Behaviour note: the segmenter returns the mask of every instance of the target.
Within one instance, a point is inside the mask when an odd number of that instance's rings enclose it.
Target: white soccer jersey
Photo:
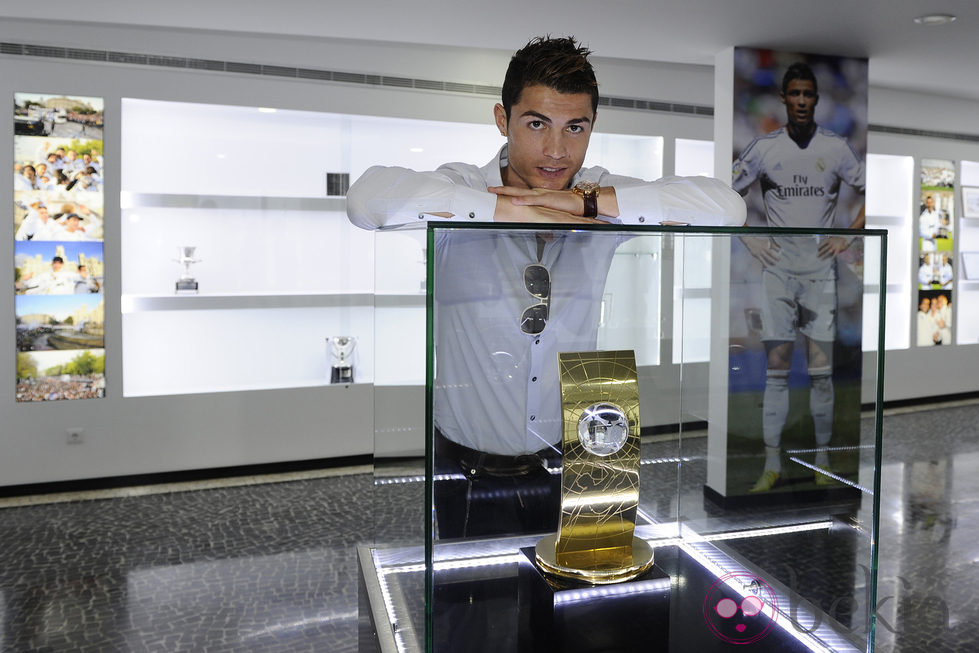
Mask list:
[[[833,228],[835,219],[841,181],[864,193],[865,180],[864,164],[844,139],[831,131],[819,127],[805,148],[799,147],[783,127],[755,139],[735,162],[733,168],[733,189],[744,195],[756,180],[760,182],[765,204],[768,225],[774,227],[792,227]],[[815,257],[819,237],[779,239],[783,252],[779,266],[798,274],[830,274],[831,262]]]
[[[865,183],[864,164],[843,138],[819,126],[806,148],[798,147],[784,127],[755,139],[733,166],[733,188],[743,195],[755,180],[759,180],[764,196],[769,227],[794,227],[833,228],[841,180],[863,194]]]

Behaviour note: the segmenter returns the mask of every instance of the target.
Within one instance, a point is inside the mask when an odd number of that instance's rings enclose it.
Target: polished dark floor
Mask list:
[[[0,651],[320,651],[352,653],[358,649],[356,545],[364,543],[421,537],[421,483],[375,485],[371,473],[356,473],[311,479],[120,498],[85,500],[0,509]],[[979,405],[946,405],[885,416],[882,484],[877,651],[909,653],[979,651],[979,436]],[[695,446],[684,450],[690,469],[698,468]],[[698,474],[688,474],[692,492]]]

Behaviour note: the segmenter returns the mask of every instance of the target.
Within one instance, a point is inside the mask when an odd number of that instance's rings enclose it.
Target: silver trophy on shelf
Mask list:
[[[175,285],[175,290],[176,294],[198,294],[198,282],[190,272],[190,265],[201,260],[194,258],[196,246],[180,246],[178,249],[179,258],[174,260],[183,265],[183,270]]]
[[[351,336],[335,336],[326,338],[330,349],[331,367],[331,384],[354,383],[353,362],[354,350],[356,346],[356,338]]]

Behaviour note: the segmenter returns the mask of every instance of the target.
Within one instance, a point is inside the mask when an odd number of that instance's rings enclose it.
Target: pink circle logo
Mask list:
[[[777,597],[773,589],[762,580],[748,573],[731,573],[718,578],[707,592],[703,605],[703,616],[708,626],[717,638],[729,643],[741,645],[754,643],[766,637],[774,626],[779,611]],[[727,585],[731,581],[745,590],[748,595],[742,596]]]

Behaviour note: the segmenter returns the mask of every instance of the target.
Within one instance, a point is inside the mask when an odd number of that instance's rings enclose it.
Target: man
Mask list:
[[[90,153],[84,153],[82,156],[82,161],[85,168],[92,167],[95,174],[101,174],[101,168],[100,164],[94,161]]]
[[[36,170],[33,165],[28,164],[20,166],[19,172],[15,164],[14,187],[14,191],[28,191],[37,189],[37,185]]]
[[[89,276],[87,266],[80,264],[78,267],[78,278],[75,283],[74,290],[74,294],[84,294],[97,293],[100,287],[98,281]]]
[[[435,289],[438,319],[437,376],[434,401],[436,473],[449,480],[436,482],[435,500],[440,538],[554,529],[557,519],[556,476],[542,464],[560,458],[561,425],[557,352],[595,349],[601,294],[617,238],[561,231],[539,237],[532,230],[504,235],[477,231],[450,235],[441,232],[436,242],[439,286]],[[746,215],[743,201],[717,180],[669,178],[654,182],[614,175],[601,168],[581,168],[596,118],[598,87],[586,50],[570,38],[537,38],[513,55],[503,85],[502,102],[494,107],[495,123],[507,141],[493,160],[483,167],[451,162],[430,173],[399,168],[371,167],[347,193],[348,216],[354,224],[369,229],[429,220],[600,224],[606,222],[653,224],[668,222],[742,226]]]
[[[920,261],[918,275],[919,289],[931,289],[932,283],[937,282],[938,277],[933,260],[933,254],[929,252],[919,257]]]
[[[945,293],[940,293],[933,298],[931,313],[934,319],[936,327],[938,327],[941,341],[944,345],[952,345],[952,333],[951,326],[952,322],[951,309],[948,298]]]
[[[61,227],[49,215],[49,210],[43,202],[38,201],[30,206],[34,208],[29,211],[15,235],[15,240],[34,240],[38,241],[45,240],[58,240],[62,231]]]
[[[954,277],[954,273],[948,253],[943,252],[941,254],[938,277],[938,281],[943,289],[951,289]]]
[[[742,238],[749,252],[761,261],[763,267],[762,336],[767,352],[767,370],[763,406],[763,435],[766,451],[764,472],[750,491],[769,491],[781,481],[781,439],[789,408],[788,380],[797,332],[805,336],[810,384],[810,406],[818,450],[814,464],[822,470],[830,465],[826,448],[832,436],[834,401],[832,353],[836,330],[836,255],[845,250],[851,242],[840,237]],[[756,139],[733,165],[733,188],[745,196],[756,179],[761,184],[769,227],[834,227],[840,186],[842,182],[864,193],[864,164],[843,138],[816,124],[814,114],[819,98],[816,77],[806,63],[792,64],[783,76],[780,98],[787,112],[786,126]],[[848,227],[863,228],[865,221],[863,205]],[[831,477],[817,472],[814,478],[819,486],[832,483]]]
[[[94,239],[87,235],[85,229],[81,226],[82,218],[78,213],[69,213],[64,219],[64,223],[63,228],[59,236],[59,240],[70,241],[90,241]]]
[[[935,320],[935,317],[931,310],[931,301],[929,297],[925,296],[920,298],[919,306],[919,310],[917,314],[917,346],[930,346],[942,344],[942,337],[940,329]]]
[[[931,195],[927,195],[925,201],[925,208],[919,216],[919,234],[922,239],[933,240],[937,237],[941,223],[942,225],[941,213],[935,207],[935,200]]]
[[[40,274],[36,278],[29,274],[22,277],[21,282],[24,288],[24,294],[41,294],[62,295],[74,293],[78,275],[64,268],[64,259],[60,256],[53,256],[51,266],[51,271]]]

